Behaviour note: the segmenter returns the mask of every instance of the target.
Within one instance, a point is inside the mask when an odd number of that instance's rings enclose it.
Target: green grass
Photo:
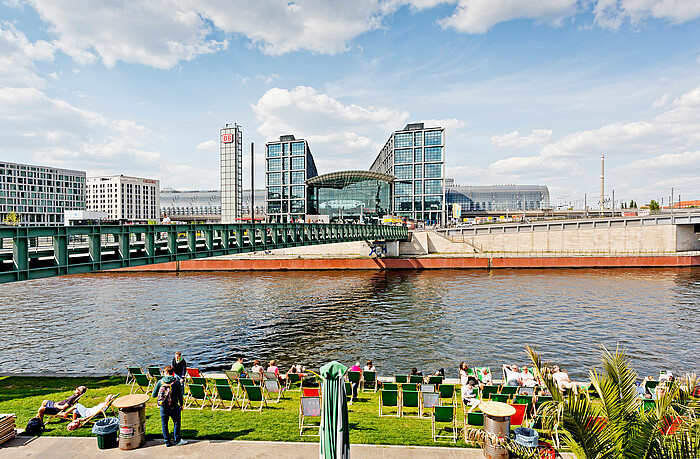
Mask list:
[[[317,442],[319,437],[300,437],[298,428],[299,392],[290,391],[280,403],[270,404],[260,412],[241,412],[240,408],[230,411],[212,411],[208,405],[203,411],[185,409],[182,418],[182,436],[187,439],[203,439],[305,442]],[[124,384],[124,377],[85,378],[13,377],[0,377],[0,413],[14,413],[17,417],[17,426],[23,428],[35,414],[43,399],[59,401],[71,395],[76,386],[85,385],[89,389],[81,399],[82,404],[89,407],[98,404],[109,394],[129,394],[130,387]],[[476,445],[466,444],[462,438],[455,444],[449,441],[437,442],[432,441],[430,419],[378,417],[379,393],[360,393],[360,400],[349,407],[350,438],[352,443],[425,446],[441,445],[463,447]],[[146,404],[146,434],[149,439],[161,438],[160,416],[154,398]],[[91,436],[91,429],[86,426],[70,433],[66,428],[67,421],[53,419],[46,424],[48,430],[42,435],[51,436]],[[458,406],[456,412],[459,439],[463,422],[462,408]]]

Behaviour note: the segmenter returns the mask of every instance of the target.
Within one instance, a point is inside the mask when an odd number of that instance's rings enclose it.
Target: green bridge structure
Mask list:
[[[302,246],[359,241],[374,242],[408,240],[408,229],[402,226],[347,224],[267,223],[236,224],[112,225],[24,227],[0,227],[0,283],[99,271],[161,263]]]

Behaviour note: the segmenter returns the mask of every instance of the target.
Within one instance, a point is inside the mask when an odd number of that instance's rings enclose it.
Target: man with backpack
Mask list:
[[[162,431],[166,446],[185,445],[188,441],[180,439],[181,410],[182,412],[184,404],[182,384],[174,375],[173,367],[169,365],[164,368],[165,375],[161,380],[157,382],[152,393],[152,397],[155,397],[160,410],[162,425]],[[170,441],[168,424],[171,418],[173,421],[173,442]]]

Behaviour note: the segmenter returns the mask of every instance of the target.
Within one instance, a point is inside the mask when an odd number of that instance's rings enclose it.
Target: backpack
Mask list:
[[[30,436],[34,436],[42,433],[45,428],[43,423],[38,417],[34,417],[29,420],[25,429],[25,434]]]
[[[161,381],[161,386],[158,393],[157,402],[158,406],[163,406],[168,408],[173,406],[173,401],[172,386],[174,382],[170,383],[162,383]]]

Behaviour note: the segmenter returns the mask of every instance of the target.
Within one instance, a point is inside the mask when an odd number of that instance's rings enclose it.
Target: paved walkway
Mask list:
[[[211,440],[191,441],[187,445],[167,448],[161,440],[148,442],[141,448],[129,451],[122,451],[118,449],[98,450],[96,438],[58,437],[18,437],[0,446],[0,458],[8,458],[15,459],[28,457],[39,458],[147,458],[151,459],[162,458],[174,459],[184,457],[209,458],[213,459],[230,457],[264,459],[270,458],[303,459],[318,457],[318,443],[297,443],[250,441],[217,441]],[[351,459],[421,459],[430,458],[453,459],[480,459],[484,457],[481,449],[440,447],[418,447],[363,445],[351,445]],[[574,458],[566,453],[563,458]]]

